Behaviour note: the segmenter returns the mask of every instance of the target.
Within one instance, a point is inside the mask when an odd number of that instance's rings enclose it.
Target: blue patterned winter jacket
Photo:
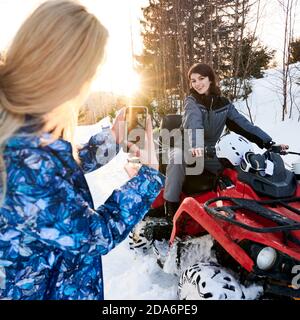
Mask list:
[[[71,144],[61,139],[45,145],[43,141],[50,137],[46,135],[39,136],[14,136],[7,142],[4,154],[7,172],[7,192],[4,204],[0,209],[0,299],[90,299],[103,299],[103,284],[101,256],[107,253],[125,238],[136,223],[142,219],[163,186],[164,178],[159,172],[146,166],[142,166],[138,174],[119,189],[114,191],[104,204],[95,209],[84,174],[93,170],[108,162],[118,148],[114,141],[110,132],[106,130],[92,137],[88,143],[82,147],[79,153],[82,165],[80,167],[73,157]]]

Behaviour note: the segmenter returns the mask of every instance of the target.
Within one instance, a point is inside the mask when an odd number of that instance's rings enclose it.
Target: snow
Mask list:
[[[265,71],[265,75],[264,78],[252,80],[252,89],[253,91],[248,100],[255,125],[259,126],[271,136],[276,143],[284,143],[290,145],[290,151],[300,152],[300,145],[298,139],[300,132],[300,102],[300,87],[299,83],[300,75],[300,62],[299,62],[290,66],[290,76],[291,94],[288,95],[287,102],[289,106],[292,98],[294,102],[293,107],[293,111],[290,119],[289,114],[285,114],[285,121],[281,122],[282,112],[282,102],[283,100],[281,92],[282,82],[282,75],[280,69],[273,69]],[[295,155],[289,155],[283,158],[283,159],[288,168],[295,162],[300,162],[299,156]],[[241,101],[234,104],[244,115],[248,115],[245,101]],[[254,151],[261,152],[257,147]]]
[[[104,287],[105,299],[118,300],[178,300],[177,293],[178,278],[175,274],[175,269],[171,258],[174,253],[175,247],[171,248],[172,251],[164,267],[164,271],[157,265],[155,254],[151,252],[147,254],[137,254],[129,249],[128,238],[103,258]],[[300,132],[299,111],[295,105],[290,119],[288,114],[285,121],[281,122],[281,110],[282,96],[280,92],[281,79],[280,70],[273,69],[265,72],[264,78],[252,80],[253,91],[249,97],[248,101],[255,124],[265,130],[276,142],[289,144],[291,151],[300,152],[299,134]],[[86,175],[93,199],[96,207],[102,204],[112,191],[126,182],[128,178],[123,166],[126,162],[126,154],[122,151],[106,166]],[[107,117],[95,125],[77,127],[76,140],[80,143],[86,142],[90,136],[98,132],[102,127],[110,124],[109,119]],[[291,92],[288,101],[292,98],[299,107],[300,103],[300,87],[299,83],[300,73],[300,63],[292,65],[291,72],[293,76]],[[203,261],[214,260],[210,253],[212,241],[208,236],[203,238],[202,242],[196,249],[198,255],[201,251]],[[289,168],[292,163],[300,162],[300,156],[289,155],[284,157],[285,165]],[[260,288],[255,285],[246,289],[248,298],[255,297]],[[240,111],[247,115],[246,103],[241,101],[234,104]],[[184,266],[193,262],[189,260],[196,256],[190,252],[186,258]]]

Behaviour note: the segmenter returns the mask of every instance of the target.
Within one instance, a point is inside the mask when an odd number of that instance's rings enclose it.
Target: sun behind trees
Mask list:
[[[156,101],[157,106],[156,110],[158,118],[165,114],[175,112],[178,108],[182,111],[182,102],[188,88],[188,84],[183,76],[192,64],[199,61],[212,65],[221,80],[224,87],[223,91],[232,100],[240,94],[240,88],[247,88],[247,79],[253,76],[261,75],[261,70],[267,67],[275,55],[273,51],[260,44],[254,33],[249,33],[247,27],[253,16],[249,17],[251,7],[255,1],[245,0],[232,1],[214,0],[155,0],[150,0],[148,6],[143,9],[144,18],[141,22],[144,29],[143,33],[144,51],[142,55],[137,57],[144,82],[142,83],[145,95]],[[252,67],[255,59],[255,68]]]

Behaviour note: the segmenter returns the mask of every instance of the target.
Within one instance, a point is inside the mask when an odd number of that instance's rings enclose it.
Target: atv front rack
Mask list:
[[[300,230],[300,222],[284,216],[273,210],[265,206],[277,207],[278,206],[283,207],[300,216],[300,210],[291,206],[290,203],[300,203],[300,197],[282,199],[264,200],[259,201],[241,198],[217,197],[209,200],[204,203],[204,208],[208,214],[217,218],[251,231],[259,233],[285,232],[295,230]],[[255,227],[236,220],[236,214],[238,210],[249,214],[253,213],[270,220],[276,223],[279,226],[269,227]],[[217,206],[219,201],[231,202],[233,205]],[[297,243],[300,243],[298,239]]]

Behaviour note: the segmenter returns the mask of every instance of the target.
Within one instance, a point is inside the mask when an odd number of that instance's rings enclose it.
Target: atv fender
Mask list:
[[[253,261],[240,246],[233,241],[225,230],[220,226],[221,222],[212,218],[204,209],[203,205],[199,204],[195,199],[191,197],[187,197],[181,204],[179,208],[174,216],[173,221],[173,227],[170,240],[170,244],[172,244],[177,234],[178,227],[177,222],[180,217],[183,213],[187,214],[203,228],[226,250],[229,254],[249,272],[253,270],[254,263]]]

